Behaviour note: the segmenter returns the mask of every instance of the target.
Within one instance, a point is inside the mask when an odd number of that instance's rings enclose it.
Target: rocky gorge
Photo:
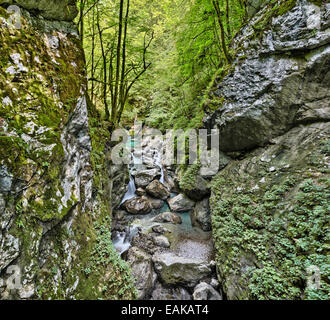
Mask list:
[[[142,299],[158,300],[329,299],[329,197],[330,39],[330,4],[326,1],[248,1],[249,20],[237,34],[231,45],[234,58],[227,67],[221,67],[207,93],[201,128],[220,131],[219,172],[204,175],[198,162],[189,166],[164,164],[164,142],[143,128],[142,152],[137,147],[134,138],[129,139],[127,145],[132,152],[130,165],[116,165],[111,158],[111,152],[116,145],[87,93],[86,63],[77,28],[73,21],[78,12],[74,1],[37,1],[0,1],[0,299]],[[20,29],[13,28],[8,22],[7,6],[14,4],[20,7],[22,16]],[[308,279],[316,272],[320,278],[317,287],[308,285]],[[18,272],[19,286],[12,288],[9,284],[14,272]]]

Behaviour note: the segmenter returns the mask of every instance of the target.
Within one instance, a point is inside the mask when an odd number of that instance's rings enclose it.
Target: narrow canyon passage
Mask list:
[[[135,149],[136,142],[131,136],[128,140],[127,146],[131,150],[130,178],[126,193],[121,202],[120,208],[114,212],[112,230],[114,246],[123,259],[127,260],[130,264],[139,294],[138,299],[167,300],[191,300],[193,295],[195,299],[212,300],[219,300],[223,298],[219,282],[216,275],[210,213],[208,198],[198,203],[203,203],[202,207],[198,205],[180,192],[176,175],[176,165],[163,168],[164,146],[162,138],[143,136],[142,153]],[[204,232],[201,226],[200,222],[204,223]]]

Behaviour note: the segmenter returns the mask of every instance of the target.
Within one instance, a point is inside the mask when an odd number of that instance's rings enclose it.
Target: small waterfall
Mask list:
[[[128,185],[128,189],[121,203],[121,204],[128,200],[129,200],[137,196],[135,192],[136,192],[136,188],[133,176],[131,174],[130,176],[130,180]]]
[[[120,255],[121,255],[125,252],[131,247],[131,243],[134,237],[138,234],[139,230],[138,226],[131,226],[133,227],[128,227],[126,231],[119,232],[119,231],[114,232],[113,238],[112,242],[113,242],[114,247],[119,254]]]
[[[155,156],[154,155],[155,165],[159,167],[161,171],[161,178],[159,180],[163,185],[165,181],[164,176],[164,171],[163,167],[161,163],[161,152],[155,149],[154,148],[153,152]]]

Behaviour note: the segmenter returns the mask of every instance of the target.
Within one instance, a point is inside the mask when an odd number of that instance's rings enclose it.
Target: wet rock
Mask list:
[[[155,198],[165,200],[170,197],[170,193],[164,185],[157,180],[153,180],[147,187],[146,190],[148,194]]]
[[[169,285],[184,285],[190,287],[194,287],[202,279],[210,275],[212,271],[208,264],[203,260],[181,257],[174,254],[174,253],[169,252],[167,253],[157,253],[153,256],[153,260],[155,268],[158,274],[165,283]]]
[[[146,195],[146,191],[142,188],[138,188],[136,191],[136,193],[138,196],[142,196]]]
[[[140,233],[132,239],[131,244],[133,247],[137,247],[145,251],[149,254],[152,255],[159,249],[155,244],[151,235],[142,233]]]
[[[157,236],[153,238],[153,240],[156,246],[164,248],[168,248],[170,247],[170,243],[168,239],[166,238],[168,237],[162,236]]]
[[[162,222],[176,224],[180,224],[182,223],[182,219],[181,218],[178,214],[170,212],[163,212],[154,218],[154,221],[158,222]]]
[[[159,283],[157,282],[154,291],[153,289],[151,300],[192,300],[191,296],[188,291],[184,288],[183,287],[167,288],[163,286]]]
[[[119,207],[122,200],[124,196],[128,189],[128,185],[130,180],[128,166],[124,164],[120,165],[115,165],[110,162],[108,164],[109,179],[110,181],[110,187],[109,194],[111,194],[112,202],[112,208],[114,209]]]
[[[152,208],[157,210],[158,209],[162,208],[164,206],[165,202],[162,200],[149,197],[147,197],[151,204]]]
[[[132,276],[136,279],[135,284],[138,291],[138,299],[145,299],[151,292],[154,286],[157,276],[154,271],[153,268],[152,260],[150,255],[144,251],[136,247],[129,248],[127,259],[130,264],[132,272]]]
[[[129,213],[138,215],[141,214],[147,214],[151,212],[152,211],[152,207],[150,201],[145,197],[137,197],[129,200],[128,200],[122,204],[122,207]]]
[[[190,214],[192,223],[193,226],[201,228],[204,231],[211,231],[212,229],[210,211],[209,203],[209,199],[207,198],[202,201],[197,203],[194,208],[191,212]]]
[[[205,282],[202,282],[196,286],[194,290],[193,296],[193,300],[223,300],[222,295],[218,292],[210,285]]]
[[[171,231],[164,227],[160,225],[157,225],[152,227],[152,231],[159,234],[163,234],[168,232],[170,233]]]
[[[35,286],[32,282],[31,284],[26,285],[20,289],[19,290],[19,295],[21,299],[28,299],[32,298],[35,294]]]
[[[189,211],[194,207],[195,203],[195,202],[191,200],[183,194],[180,194],[168,200],[168,203],[170,207],[171,211],[176,212],[184,212]]]
[[[193,183],[189,184],[189,187],[185,187],[185,185],[180,184],[182,190],[184,194],[185,194],[191,199],[196,200],[194,201],[199,201],[206,197],[210,195],[211,191],[207,181],[201,176],[199,174],[194,177],[191,178],[194,179]],[[213,175],[217,174],[215,172]]]
[[[155,168],[156,169],[144,170],[140,171],[135,174],[135,184],[137,188],[144,188],[148,186],[153,180],[160,177],[160,170]]]
[[[8,171],[7,167],[3,165],[4,166],[0,166],[0,192],[7,193],[11,191],[12,186],[13,182],[13,178],[11,174]]]
[[[124,216],[125,218],[126,212],[122,210],[117,210],[119,211],[115,211],[114,214],[114,219],[117,220],[123,220]]]
[[[218,289],[220,286],[220,282],[216,279],[212,278],[214,279],[211,279],[210,284],[213,288]]]
[[[19,252],[20,248],[19,243],[19,239],[18,239],[13,236],[9,234],[2,235],[0,232],[0,272],[5,268],[14,260],[19,256]]]
[[[212,96],[225,102],[219,104],[219,109],[204,118],[205,127],[220,129],[220,149],[225,152],[248,150],[265,145],[273,138],[283,134],[295,125],[320,121],[329,121],[330,117],[329,108],[329,77],[327,72],[330,61],[330,52],[328,44],[330,40],[330,33],[319,26],[324,23],[325,16],[319,13],[325,11],[325,3],[318,7],[308,1],[298,0],[295,7],[287,12],[269,20],[269,24],[262,37],[252,38],[251,34],[255,34],[254,27],[269,15],[270,8],[263,9],[255,16],[236,38],[234,48],[241,48],[239,55],[233,64],[230,72],[217,84],[212,92]],[[302,63],[298,62],[300,53],[306,58]]]

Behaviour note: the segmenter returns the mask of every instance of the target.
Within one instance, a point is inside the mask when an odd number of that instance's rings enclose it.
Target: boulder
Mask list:
[[[135,174],[135,184],[137,188],[144,188],[148,186],[153,180],[160,177],[160,170],[156,168],[155,169],[145,170],[140,171]]]
[[[151,198],[152,197],[147,197],[151,204],[152,208],[157,210],[158,209],[162,208],[164,206],[165,202],[163,200],[159,199]]]
[[[136,195],[141,196],[142,196],[146,195],[146,191],[142,188],[138,188],[136,191]]]
[[[153,238],[153,240],[156,246],[164,248],[168,248],[170,247],[170,243],[167,237],[163,236],[157,236]]]
[[[155,288],[152,293],[151,300],[192,300],[191,296],[189,293],[185,288],[181,287],[170,288],[166,288],[159,283],[157,282],[155,286]]]
[[[198,173],[195,177],[191,177],[192,181],[191,180],[189,184],[184,184],[180,183],[181,190],[191,199],[196,200],[194,201],[199,201],[206,197],[210,195],[211,191],[207,181],[201,176]]]
[[[293,127],[303,123],[307,123],[330,120],[329,101],[329,68],[330,58],[329,49],[330,33],[321,25],[327,25],[329,20],[323,12],[327,11],[326,4],[314,5],[312,1],[298,0],[292,9],[285,12],[285,4],[279,5],[281,13],[276,16],[269,14],[273,9],[268,7],[260,11],[236,37],[233,46],[239,52],[228,73],[214,84],[214,88],[211,92],[211,98],[219,101],[219,107],[215,112],[211,112],[204,117],[204,126],[209,129],[219,129],[220,135],[220,149],[225,152],[249,150],[268,144],[273,138],[283,134]],[[264,26],[263,36],[252,37],[261,20]],[[299,59],[301,53],[305,57],[301,64]]]
[[[147,214],[151,212],[152,210],[152,206],[149,200],[145,197],[135,197],[123,203],[122,206],[128,213],[140,215],[138,214]]]
[[[138,299],[145,299],[151,292],[154,286],[157,276],[154,271],[151,256],[147,253],[141,249],[136,247],[133,247],[129,249],[127,258],[132,270],[132,276],[136,279],[135,282],[136,289],[138,290]]]
[[[116,210],[118,211],[114,211],[113,216],[115,220],[123,220],[124,216],[125,218],[126,212],[122,210]]]
[[[167,189],[162,183],[157,180],[153,180],[147,187],[146,190],[148,194],[155,198],[165,200],[170,197],[170,193]]]
[[[197,203],[196,204],[194,208],[191,212],[190,214],[192,223],[192,225],[201,229],[204,231],[211,231],[212,229],[210,211],[209,203],[209,199],[207,198]]]
[[[194,290],[193,296],[193,300],[223,300],[223,299],[222,295],[218,292],[210,285],[205,282],[202,282],[196,286]]]
[[[212,271],[208,263],[203,260],[199,259],[188,258],[175,255],[176,254],[169,252],[164,253],[157,253],[153,256],[153,260],[155,268],[162,281],[168,285],[182,285],[190,287],[196,286],[199,281],[206,277],[211,275]]]
[[[14,260],[19,256],[20,245],[20,241],[16,238],[10,234],[5,234],[3,237],[1,233],[0,236],[0,272],[5,268]]]
[[[171,233],[171,231],[164,227],[160,225],[156,225],[152,227],[152,231],[159,234],[163,234],[169,232],[167,233]]]
[[[170,207],[171,211],[176,212],[184,212],[189,211],[194,207],[195,203],[195,202],[191,200],[183,194],[180,194],[168,200],[168,203]]]
[[[159,222],[169,223],[176,224],[180,224],[182,223],[182,219],[181,218],[178,214],[170,212],[163,212],[154,218],[154,221]]]

